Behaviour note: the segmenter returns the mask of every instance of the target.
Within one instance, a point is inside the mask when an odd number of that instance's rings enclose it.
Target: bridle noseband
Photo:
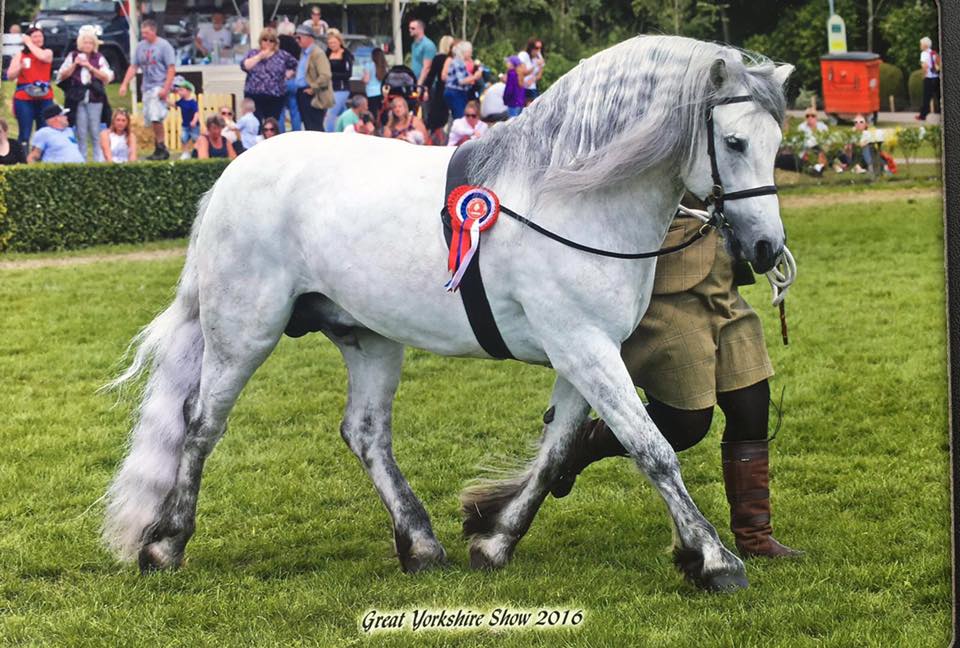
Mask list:
[[[775,185],[770,185],[732,192],[725,192],[720,176],[716,153],[713,112],[716,107],[722,105],[756,101],[753,97],[745,95],[721,98],[708,108],[706,115],[708,149],[713,185],[711,191],[703,201],[709,206],[716,227],[729,227],[723,212],[724,202],[760,196],[777,194],[777,189]]]

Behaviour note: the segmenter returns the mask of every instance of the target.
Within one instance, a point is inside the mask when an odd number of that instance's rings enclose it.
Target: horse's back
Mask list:
[[[442,206],[446,167],[453,149],[420,146],[373,137],[315,133],[297,133],[268,140],[244,153],[232,162],[218,181],[197,236],[200,251],[212,251],[201,262],[212,282],[224,281],[234,267],[243,268],[246,275],[292,297],[310,292],[323,295],[367,327],[395,340],[447,354],[475,354],[479,349],[463,312],[457,295],[444,292],[447,256],[439,215]],[[407,312],[402,306],[416,305]]]

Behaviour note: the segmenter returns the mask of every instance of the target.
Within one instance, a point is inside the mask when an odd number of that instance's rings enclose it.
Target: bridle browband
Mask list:
[[[717,222],[715,227],[728,227],[727,223],[723,213],[724,202],[735,200],[777,194],[777,189],[775,185],[770,185],[726,193],[720,176],[716,153],[713,113],[716,106],[756,101],[746,94],[719,99],[710,106],[706,113],[707,136],[708,142],[708,154],[710,162],[713,185],[710,194],[703,200],[711,208],[712,216]]]

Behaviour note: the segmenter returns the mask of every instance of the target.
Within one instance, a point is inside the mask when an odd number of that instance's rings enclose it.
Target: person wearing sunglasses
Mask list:
[[[311,30],[315,38],[323,38],[329,28],[328,23],[322,19],[321,8],[315,5],[311,9],[310,18],[303,22],[302,26]]]
[[[259,50],[250,50],[241,66],[247,74],[244,89],[244,96],[253,100],[255,104],[255,115],[260,122],[267,117],[280,118],[283,108],[287,91],[287,79],[295,76],[298,65],[298,61],[286,51],[279,48],[279,39],[276,30],[268,27],[263,29],[260,34]]]
[[[801,158],[804,162],[809,163],[811,159],[817,160],[811,165],[812,174],[819,176],[822,174],[828,163],[826,155],[820,147],[818,138],[820,133],[826,133],[828,129],[827,125],[818,121],[818,115],[815,109],[809,108],[805,114],[805,121],[798,126],[799,130],[805,135],[804,146],[804,151]]]
[[[528,41],[525,49],[517,55],[525,70],[525,74],[522,80],[522,85],[524,86],[526,102],[528,105],[538,96],[539,92],[537,88],[537,84],[543,76],[545,65],[545,61],[543,53],[543,43],[541,39],[532,36]]]
[[[438,49],[435,44],[425,33],[425,22],[419,19],[409,21],[408,32],[412,40],[411,49],[411,69],[416,77],[418,86],[424,86]]]
[[[262,128],[262,135],[259,139],[260,141],[272,138],[279,134],[280,130],[279,121],[269,117],[264,120]]]
[[[894,172],[890,166],[892,158],[888,161],[888,157],[879,148],[882,143],[883,131],[871,128],[863,114],[856,114],[853,123],[854,135],[859,138],[846,144],[843,151],[837,157],[837,164],[842,165],[842,169],[852,168],[853,173],[860,174],[865,173],[875,168],[875,164],[879,163],[878,171],[881,167],[888,173]]]
[[[475,100],[471,100],[466,105],[462,117],[453,121],[448,140],[448,146],[457,146],[469,140],[480,138],[488,129],[487,124],[480,119],[480,104]]]

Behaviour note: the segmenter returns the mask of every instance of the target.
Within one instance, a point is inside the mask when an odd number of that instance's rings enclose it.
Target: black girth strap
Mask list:
[[[500,334],[485,291],[480,271],[480,256],[481,250],[478,246],[473,260],[464,274],[458,289],[471,327],[481,347],[492,357],[498,359],[515,359]],[[446,204],[446,198],[455,187],[468,183],[466,168],[471,152],[472,142],[467,142],[456,149],[448,165],[443,207],[441,214],[444,235],[448,248],[452,238],[452,230]]]

